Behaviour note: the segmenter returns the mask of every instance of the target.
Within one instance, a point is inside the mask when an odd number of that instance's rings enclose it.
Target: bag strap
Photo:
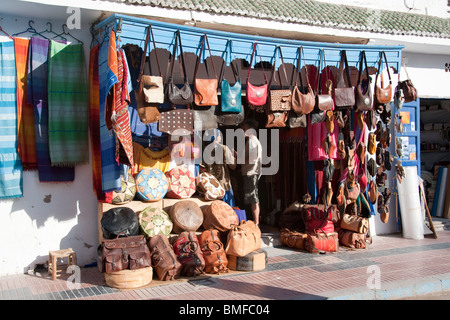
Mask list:
[[[317,94],[321,94],[321,76],[322,72],[321,71],[321,66],[322,58],[323,56],[323,63],[327,78],[327,80],[329,80],[328,71],[326,64],[325,57],[325,52],[322,48],[322,50],[320,50],[319,65],[317,71],[317,80],[318,84],[317,88]]]
[[[208,48],[208,49],[210,56],[213,69],[215,75],[215,79],[218,79],[217,74],[212,56],[212,55],[209,43],[208,38],[206,33],[204,33],[201,43],[201,46],[199,54],[197,58],[197,61],[195,69],[194,78],[194,82],[197,77],[198,69],[199,69],[200,61],[202,57],[205,47],[205,41]],[[206,70],[209,76],[208,66],[207,68],[206,58],[205,61]]]
[[[383,57],[385,62],[388,75],[389,80],[389,84],[392,84],[391,76],[390,74],[389,67],[387,59],[385,52],[386,51],[381,51],[380,53],[380,57],[378,65],[377,73],[376,75],[375,84],[377,84],[377,80],[381,70],[381,68]]]
[[[369,80],[370,75],[369,74],[368,68],[366,55],[364,49],[361,53],[361,58],[360,60],[358,78],[357,85],[359,85],[361,81],[361,77],[363,69],[363,64],[364,62],[364,66],[367,79]]]
[[[255,56],[257,44],[257,42],[254,42],[253,46],[252,53],[250,61],[250,63],[247,75],[247,82],[249,81],[250,73],[252,68],[253,60]],[[267,80],[263,65],[261,56],[259,55],[264,78],[266,84],[268,83]]]
[[[223,62],[220,74],[220,78],[219,83],[223,81],[225,73],[227,58],[228,60],[228,54],[230,54],[230,64],[235,78],[235,82],[239,81],[240,79],[239,67],[237,62],[235,62],[236,66],[236,68],[233,64],[232,53],[231,40],[228,40],[227,42],[225,54],[226,54],[225,58]]]
[[[147,30],[144,47],[144,51],[141,59],[140,70],[139,75],[137,81],[139,84],[139,91],[142,92],[142,79],[145,63],[147,53],[148,43],[150,35],[150,24],[147,28]]]
[[[347,59],[346,50],[342,50],[341,53],[341,58],[338,71],[339,79],[336,85],[336,87],[342,87],[342,88],[346,87],[345,85],[345,81],[343,75],[344,71],[344,67],[345,67],[347,80],[349,86],[351,87],[351,83],[350,72]]]
[[[184,83],[188,83],[186,68],[185,63],[184,56],[181,39],[180,31],[178,29],[175,34],[175,42],[170,64],[170,74],[168,77],[168,81],[166,82],[172,82],[173,80],[174,67],[178,45],[179,44],[180,49],[180,53],[182,69],[184,77]]]
[[[277,72],[280,83],[281,88],[283,88],[283,84],[279,69],[282,67],[283,67],[284,75],[287,81],[288,79],[285,67],[281,49],[281,46],[276,46],[274,52],[274,59],[273,63],[271,76],[269,84],[269,88],[270,88],[275,73],[276,65],[277,52],[279,51],[281,63],[281,65]],[[292,83],[291,82],[290,87],[292,87]]]
[[[303,46],[300,46],[298,49],[298,54],[297,63],[293,70],[291,77],[291,86],[294,81],[294,77],[295,79],[295,84],[293,85],[297,86],[297,73],[300,81],[300,86],[303,87],[303,83],[301,74],[300,59],[303,58],[303,63],[305,67],[306,77],[307,83],[309,88],[309,86],[308,69],[306,65],[306,62],[304,56]]]

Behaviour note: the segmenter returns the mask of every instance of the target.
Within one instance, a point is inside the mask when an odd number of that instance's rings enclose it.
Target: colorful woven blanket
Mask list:
[[[88,120],[89,112],[88,91],[85,60],[83,46],[82,44],[63,44],[51,39],[50,44],[48,64],[48,94],[49,122],[48,126],[49,132],[49,144],[50,156],[52,165],[72,166],[89,162]]]

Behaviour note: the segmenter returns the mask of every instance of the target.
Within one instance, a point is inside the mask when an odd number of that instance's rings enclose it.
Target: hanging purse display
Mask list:
[[[218,87],[218,83],[217,74],[212,56],[208,39],[205,32],[202,39],[201,46],[195,69],[194,78],[194,102],[196,106],[203,107],[217,106],[219,104],[217,91]],[[205,42],[208,47],[208,49],[215,77],[211,79],[209,78],[205,79],[197,77],[198,71],[200,65],[200,61],[204,53],[205,47]],[[207,73],[209,77],[206,59],[204,59]]]
[[[357,111],[368,111],[372,110],[373,106],[373,94],[371,82],[371,78],[369,74],[365,52],[366,51],[361,51],[361,57],[360,61],[358,79],[357,84],[355,90],[355,102]],[[365,79],[361,80],[361,76],[363,71],[363,67],[364,65],[366,75]]]
[[[292,110],[290,110],[289,113],[287,123],[287,127],[291,128],[295,128],[302,127],[306,128],[307,124],[307,116],[306,114],[300,115],[301,114],[297,114]]]
[[[233,64],[231,57],[232,50],[231,45],[231,39],[227,43],[226,56],[224,62],[223,62],[220,85],[221,85],[221,100],[220,111],[225,112],[240,113],[242,109],[242,103],[241,90],[242,88],[239,71],[238,64],[239,63],[235,62],[236,68]],[[230,54],[230,63],[233,73],[235,79],[235,83],[232,87],[230,84],[225,78],[225,72],[227,60]]]
[[[160,113],[158,107],[158,105],[164,102],[164,94],[163,79],[160,66],[153,34],[151,27],[151,24],[147,28],[147,32],[145,42],[144,54],[142,56],[138,81],[139,86],[137,90],[134,90],[137,106],[138,115],[141,121],[146,124],[156,122],[160,119]],[[144,75],[144,70],[150,34],[151,34],[152,40],[155,50],[155,54],[159,71],[159,76]]]
[[[412,83],[408,74],[405,63],[404,62],[402,58],[402,64],[404,68],[407,78],[407,80],[402,81],[398,81],[397,88],[401,90],[403,94],[404,100],[403,102],[405,103],[417,100],[418,96],[418,94],[417,90]],[[400,72],[399,75],[400,77]]]
[[[165,88],[166,92],[165,94],[167,99],[171,104],[178,105],[188,105],[192,104],[193,100],[193,93],[189,84],[186,69],[183,50],[182,47],[180,31],[177,29],[175,36],[175,42],[170,64],[170,73]],[[177,49],[179,43],[180,50],[180,59],[184,80],[183,86],[180,88],[174,83],[173,79],[173,75]]]
[[[293,80],[293,77],[295,77],[295,84],[292,91],[291,100],[291,107],[292,111],[298,115],[305,115],[310,113],[313,111],[315,104],[315,95],[313,90],[309,82],[308,72],[308,68],[306,67],[306,63],[304,63],[305,67],[307,85],[306,87],[308,91],[305,95],[300,90],[304,88],[301,74],[300,61],[301,56],[305,57],[304,56],[303,47],[299,47],[299,56],[297,62],[297,66],[293,70],[291,81],[292,84]],[[297,85],[297,72],[300,80],[300,89]]]
[[[256,51],[257,44],[256,41],[253,45],[252,55],[251,56],[250,63],[247,75],[246,86],[246,98],[249,105],[249,108],[258,112],[264,112],[264,107],[266,104],[268,93],[268,85],[266,75],[262,64],[262,60],[260,56],[262,72],[263,71],[264,80],[264,84],[259,86],[254,85],[250,83],[250,73],[253,65],[253,61]]]
[[[375,97],[376,101],[378,104],[382,104],[389,103],[392,99],[392,82],[390,74],[389,67],[385,52],[381,50],[380,56],[377,73],[376,75],[375,82]],[[389,80],[389,85],[386,87],[384,87],[384,82],[382,78],[381,80],[381,85],[378,85],[378,77],[382,71],[381,68],[383,58],[384,58],[386,66],[388,76]]]
[[[321,50],[321,56],[319,60],[318,75],[317,77],[318,81],[318,87],[317,85],[318,90],[316,96],[316,110],[323,111],[330,110],[334,108],[334,102],[332,96],[332,84],[329,76],[328,75],[328,70],[326,66],[325,55],[324,50]],[[327,73],[326,90],[324,94],[323,90],[321,89],[322,85],[321,84],[322,78],[321,65],[322,57],[323,56],[324,66],[325,72]]]
[[[193,132],[194,128],[194,111],[190,109],[175,109],[167,111],[161,112],[161,116],[158,122],[158,131],[172,135],[177,135],[184,136],[189,135]]]
[[[352,109],[355,104],[355,90],[353,86],[351,86],[350,71],[346,54],[346,50],[341,50],[341,58],[337,75],[338,80],[334,89],[334,98],[336,109]],[[346,75],[347,85],[344,78],[344,77],[344,70]]]
[[[266,128],[275,128],[286,127],[286,123],[288,118],[289,112],[291,109],[291,99],[292,93],[291,89],[283,89],[283,85],[281,77],[279,70],[277,72],[279,78],[280,84],[280,89],[273,89],[269,89],[268,104],[266,108],[267,119]],[[280,46],[276,46],[274,53],[274,57],[271,76],[269,84],[269,88],[270,88],[275,74],[277,52],[279,51],[281,62],[286,80],[287,78],[284,63]]]

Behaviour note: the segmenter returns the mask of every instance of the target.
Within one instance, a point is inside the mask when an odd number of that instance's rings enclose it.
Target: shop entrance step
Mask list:
[[[263,248],[281,246],[280,233],[278,229],[278,228],[272,226],[264,225],[260,225],[261,233],[261,247]]]

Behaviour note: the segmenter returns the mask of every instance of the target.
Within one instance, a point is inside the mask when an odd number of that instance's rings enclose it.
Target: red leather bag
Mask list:
[[[329,207],[326,211],[324,205],[316,204],[318,205],[304,205],[302,209],[302,216],[304,221],[306,234],[307,233],[313,234],[318,233],[326,233],[326,234],[334,232],[334,228],[332,207]]]
[[[253,45],[253,49],[249,67],[247,75],[246,86],[246,96],[250,109],[256,109],[262,112],[264,111],[264,107],[266,103],[268,95],[268,84],[264,69],[262,69],[265,82],[263,85],[257,86],[250,83],[250,72],[252,68],[253,60],[256,50],[257,44],[256,41]],[[262,62],[261,56],[260,59]]]

